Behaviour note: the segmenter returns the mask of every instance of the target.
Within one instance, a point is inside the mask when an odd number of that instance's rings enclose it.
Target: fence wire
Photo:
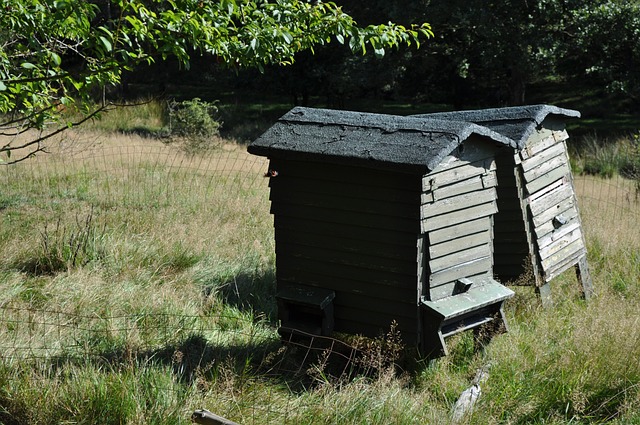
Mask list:
[[[125,235],[159,231],[148,223],[149,216],[165,227],[189,217],[181,234],[180,225],[167,229],[174,234],[171,244],[183,242],[198,247],[198,239],[207,239],[198,249],[215,251],[225,244],[224,253],[241,256],[254,249],[258,252],[254,267],[267,271],[258,284],[273,285],[273,256],[273,228],[269,210],[266,159],[247,155],[245,146],[227,145],[199,155],[188,155],[175,146],[134,136],[122,136],[116,140],[95,138],[79,133],[73,143],[62,144],[51,153],[0,170],[3,192],[0,197],[3,226],[21,233],[25,247],[11,238],[12,230],[3,232],[3,294],[0,298],[0,362],[17,369],[41,368],[48,372],[37,375],[44,382],[53,378],[61,368],[79,364],[103,365],[117,371],[162,367],[173,379],[156,385],[157,390],[177,395],[194,387],[201,393],[213,390],[209,386],[228,381],[220,377],[233,372],[235,384],[218,401],[216,413],[236,418],[244,423],[296,423],[303,398],[297,392],[323,380],[343,381],[356,374],[378,373],[393,356],[393,348],[342,342],[335,339],[295,335],[283,338],[277,333],[272,312],[256,311],[262,304],[249,305],[250,314],[219,307],[165,311],[160,308],[85,311],[80,306],[52,307],[38,297],[38,287],[25,287],[69,268],[73,253],[72,236],[83,231],[82,218],[91,215],[91,229],[119,228]],[[638,220],[639,193],[637,182],[619,177],[607,180],[586,176],[576,176],[575,185],[588,242],[597,241],[608,249],[638,250],[640,243]],[[28,267],[28,262],[10,250],[29,252],[29,245],[41,246],[48,239],[58,239],[57,254],[63,263],[60,269]],[[230,289],[226,296],[243,308],[242,297],[251,297],[254,281],[243,287],[237,269],[232,268],[222,280],[214,282],[208,290]],[[256,377],[268,380],[260,392],[252,392]],[[251,377],[244,385],[236,382],[251,369]],[[72,266],[80,266],[95,258],[86,252],[84,260]],[[110,239],[102,244],[102,251],[117,242]],[[177,265],[150,274],[153,279]],[[62,234],[52,230],[55,226],[71,229]],[[339,423],[339,411],[328,422]],[[138,223],[136,215],[148,217]],[[193,279],[205,279],[196,273]],[[240,384],[242,397],[236,394]]]

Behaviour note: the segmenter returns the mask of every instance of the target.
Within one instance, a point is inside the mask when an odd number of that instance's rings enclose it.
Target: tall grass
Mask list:
[[[72,134],[47,155],[0,170],[0,230],[0,423],[187,424],[192,410],[203,407],[241,423],[405,423],[450,423],[450,408],[481,366],[492,366],[477,408],[464,420],[468,423],[637,423],[640,419],[640,321],[640,231],[637,226],[639,204],[632,180],[576,177],[576,184],[588,241],[589,261],[597,295],[589,304],[580,299],[577,281],[570,270],[552,283],[555,308],[543,309],[530,287],[518,287],[516,298],[505,306],[511,331],[494,339],[485,350],[476,350],[470,333],[451,338],[449,357],[415,365],[411,371],[378,366],[376,374],[335,373],[320,349],[316,356],[304,347],[282,346],[275,330],[273,225],[269,210],[265,160],[246,155],[245,148],[228,141],[213,151],[189,156],[176,147],[134,134],[107,135],[89,132]]]

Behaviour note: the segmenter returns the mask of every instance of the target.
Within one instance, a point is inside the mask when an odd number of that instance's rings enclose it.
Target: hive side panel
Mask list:
[[[575,194],[566,145],[567,133],[557,122],[545,121],[543,128],[533,135],[520,155],[522,161],[520,171],[528,218],[531,228],[531,245],[534,252],[534,267],[540,275],[541,284],[549,281],[563,271],[576,264],[587,252]]]
[[[334,307],[335,331],[373,336],[388,331],[393,321],[398,323],[400,333],[407,342],[415,343],[417,336],[417,243],[419,232],[420,176],[372,169],[314,162],[284,161],[272,160],[270,167],[278,172],[270,182],[276,241],[276,275],[279,288],[291,285],[306,285],[335,291]]]
[[[423,293],[427,300],[438,300],[454,294],[457,279],[485,276],[491,276],[493,261],[493,226],[492,217],[497,211],[497,207],[495,147],[480,140],[470,140],[465,143],[463,151],[454,152],[437,168],[423,178],[422,188],[421,229],[424,233],[428,242],[428,249],[425,256],[425,267],[428,271],[428,282],[423,287]]]

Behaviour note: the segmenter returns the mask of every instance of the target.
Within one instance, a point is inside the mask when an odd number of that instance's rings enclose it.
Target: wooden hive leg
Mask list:
[[[547,308],[553,306],[553,302],[551,290],[551,286],[550,282],[545,280],[542,275],[540,271],[540,266],[535,258],[532,258],[533,271],[535,279],[535,290],[541,300],[543,307]]]
[[[437,358],[442,356],[446,356],[448,352],[441,329],[442,320],[432,316],[425,320],[423,324],[422,347],[423,355],[427,358]]]
[[[540,297],[543,307],[547,308],[553,306],[553,302],[551,290],[551,286],[550,282],[545,282],[541,285],[536,285],[536,291]]]
[[[577,279],[581,282],[582,286],[582,290],[584,299],[588,300],[592,297],[594,293],[593,289],[593,285],[588,266],[586,255],[581,257],[575,267]]]

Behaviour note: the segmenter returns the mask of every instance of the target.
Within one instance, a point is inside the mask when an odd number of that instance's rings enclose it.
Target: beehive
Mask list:
[[[592,286],[586,259],[586,246],[574,188],[566,142],[568,135],[563,120],[580,117],[580,112],[548,105],[526,106],[430,114],[416,116],[427,119],[446,119],[472,122],[489,128],[514,141],[515,147],[512,152],[501,152],[497,157],[498,197],[498,212],[495,216],[495,275],[504,282],[517,278],[524,270],[527,263],[532,266],[536,283],[545,303],[550,302],[550,281],[568,268],[575,266],[586,298],[592,294]]]
[[[333,331],[377,336],[395,321],[405,343],[420,347],[424,353],[434,355],[446,353],[445,337],[463,330],[503,325],[502,303],[514,293],[493,279],[493,217],[498,210],[496,159],[503,152],[512,153],[516,146],[512,140],[484,127],[464,122],[304,108],[294,108],[248,147],[250,153],[269,157],[271,211],[274,216],[278,299],[282,333],[301,331],[317,334],[329,334]]]

